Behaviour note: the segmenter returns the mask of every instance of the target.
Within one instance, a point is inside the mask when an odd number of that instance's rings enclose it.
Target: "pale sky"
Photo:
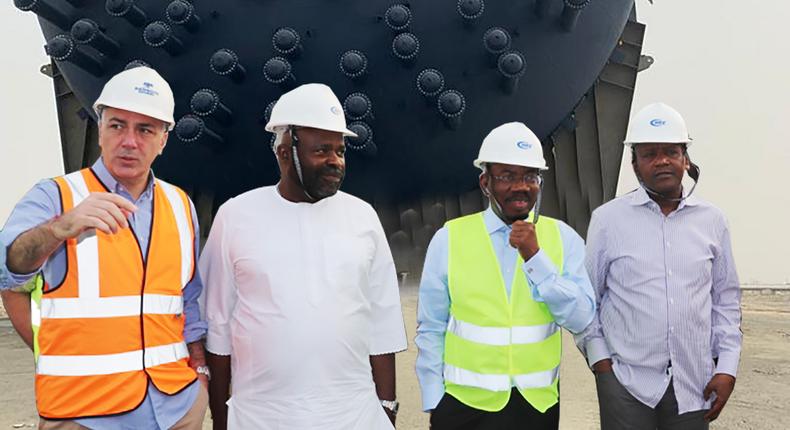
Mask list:
[[[790,168],[790,103],[790,60],[787,56],[787,42],[790,38],[790,2],[783,0],[752,2],[729,0],[656,0],[654,5],[638,0],[639,20],[648,25],[644,51],[657,60],[652,67],[639,75],[634,110],[654,101],[664,101],[683,113],[695,141],[689,153],[702,170],[701,181],[696,194],[721,208],[729,218],[736,261],[742,284],[790,284],[789,254],[783,247],[790,242],[790,230],[785,225],[790,206],[790,197],[780,184],[787,184],[785,169]],[[5,2],[0,8],[0,27],[5,31],[0,46],[4,61],[0,73],[3,88],[0,107],[0,224],[4,222],[17,200],[40,179],[63,173],[52,81],[37,70],[48,61],[43,50],[44,40],[33,14],[18,11],[11,2]],[[637,187],[627,158],[622,165],[619,194]]]

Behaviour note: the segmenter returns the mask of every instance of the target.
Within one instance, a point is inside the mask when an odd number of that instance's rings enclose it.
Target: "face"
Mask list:
[[[526,219],[529,213],[536,203],[540,190],[540,169],[504,164],[492,163],[487,165],[487,169],[480,177],[480,188],[491,198],[495,199],[501,207],[503,220],[509,223],[522,219]]]
[[[302,171],[305,191],[318,201],[336,194],[340,187],[345,175],[345,153],[346,149],[342,133],[310,128],[297,128],[296,132],[297,140],[297,150]],[[290,138],[288,134],[283,137],[286,141],[277,148],[283,174],[291,176],[298,183],[298,176],[293,167]]]
[[[648,188],[662,195],[673,196],[677,195],[681,192],[683,175],[689,166],[689,160],[682,145],[670,143],[645,143],[637,145],[634,149],[633,167],[636,175]]]
[[[106,166],[115,179],[122,183],[132,181],[147,180],[151,165],[164,148],[168,135],[163,121],[133,112],[108,107],[103,110],[99,127],[99,143],[103,160]]]

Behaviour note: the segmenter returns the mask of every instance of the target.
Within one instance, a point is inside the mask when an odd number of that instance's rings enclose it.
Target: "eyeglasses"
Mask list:
[[[673,145],[662,148],[649,148],[643,149],[637,148],[635,151],[637,158],[647,161],[652,161],[662,155],[671,160],[678,160],[682,158],[684,154],[684,150],[678,145]]]
[[[522,176],[507,174],[499,176],[491,175],[491,177],[500,182],[504,184],[511,185],[518,183],[523,182],[529,185],[541,185],[543,181],[543,177],[538,173],[529,173]]]

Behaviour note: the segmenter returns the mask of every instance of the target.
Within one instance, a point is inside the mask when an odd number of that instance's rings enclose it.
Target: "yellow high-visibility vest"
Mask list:
[[[31,309],[31,323],[33,335],[34,358],[37,362],[39,354],[38,334],[41,320],[40,306],[44,283],[42,275],[38,274],[29,283],[34,285],[32,285],[30,301]]]
[[[446,224],[449,244],[448,265],[448,283],[450,298],[450,318],[445,338],[444,365],[445,391],[465,404],[480,410],[499,411],[509,402],[512,386],[517,387],[522,396],[537,410],[544,412],[558,402],[558,377],[561,354],[561,331],[545,304],[534,301],[526,278],[522,270],[523,260],[519,255],[509,299],[498,262],[481,212],[450,221]],[[561,273],[563,265],[563,247],[557,221],[543,215],[535,226],[540,246]]]

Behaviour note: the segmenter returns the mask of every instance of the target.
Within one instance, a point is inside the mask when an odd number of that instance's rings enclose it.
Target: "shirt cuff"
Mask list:
[[[602,360],[611,358],[611,354],[604,338],[598,337],[589,339],[586,343],[586,353],[589,367],[592,368],[595,363]]]
[[[725,354],[720,354],[717,363],[715,373],[721,373],[730,375],[736,378],[737,374],[737,370],[739,363],[739,358],[738,354],[723,353]]]
[[[424,412],[428,412],[436,408],[441,400],[445,393],[445,389],[443,381],[439,381],[436,383],[430,383],[422,385],[422,404]]]
[[[205,321],[198,321],[193,323],[186,325],[184,329],[184,338],[186,343],[190,343],[198,341],[206,337],[207,331],[207,325]]]
[[[10,288],[11,286],[20,285],[24,284],[28,282],[38,273],[39,273],[40,269],[27,274],[17,274],[7,269],[6,265],[6,272],[10,276],[8,277],[9,283],[7,288]]]
[[[546,253],[541,249],[527,261],[523,265],[523,270],[526,275],[533,285],[539,285],[549,280],[552,276],[556,276],[557,272],[556,268]]]
[[[229,326],[225,325],[221,326],[217,326],[209,325],[206,340],[206,350],[213,354],[227,356],[232,354],[232,341]]]

